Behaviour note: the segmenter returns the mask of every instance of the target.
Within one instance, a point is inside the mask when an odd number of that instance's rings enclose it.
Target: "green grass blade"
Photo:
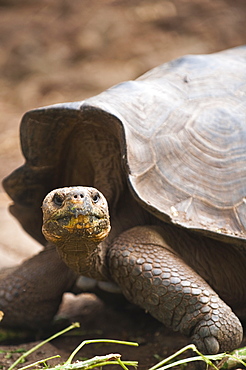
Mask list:
[[[69,331],[75,328],[81,327],[79,323],[74,323],[67,328],[53,335],[47,339],[36,345],[26,352],[15,361],[8,369],[9,370],[10,370],[14,369],[16,365],[17,365],[22,361],[29,355],[35,351],[48,342]]]
[[[218,370],[218,368],[211,362],[211,358],[213,360],[221,360],[222,357],[225,356],[225,353],[216,355],[206,356],[204,355],[200,352],[198,350],[194,344],[189,344],[181,349],[170,356],[166,358],[149,369],[150,370],[156,370],[156,369],[160,370],[164,370],[169,368],[175,366],[174,364],[175,363],[169,364],[167,363],[171,361],[175,358],[182,354],[187,350],[191,350],[197,354],[198,354],[198,357],[194,357],[187,359],[177,361],[179,362],[181,361],[181,365],[187,362],[198,361],[203,361],[207,364],[212,367],[216,370]],[[176,362],[175,362],[176,365],[178,363]]]
[[[72,364],[71,363],[72,361],[75,356],[79,351],[81,348],[87,344],[100,343],[110,343],[127,345],[132,346],[138,346],[138,343],[134,342],[129,342],[117,340],[103,339],[97,339],[93,340],[86,340],[82,342],[81,343],[80,345],[76,347],[74,351],[73,351],[64,365]]]
[[[31,367],[33,367],[40,364],[44,363],[49,360],[56,358],[60,358],[60,355],[57,355],[53,356],[40,360],[26,366],[22,367],[19,369],[17,370],[25,370]]]

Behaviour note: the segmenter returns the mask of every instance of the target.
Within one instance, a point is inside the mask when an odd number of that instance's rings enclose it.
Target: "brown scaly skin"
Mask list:
[[[229,351],[240,345],[242,338],[242,328],[239,320],[231,310],[199,275],[181,259],[171,247],[165,234],[165,227],[153,226],[137,226],[122,233],[109,245],[102,241],[109,235],[110,227],[107,203],[103,195],[94,188],[78,187],[72,187],[55,190],[48,194],[43,203],[44,222],[43,227],[43,232],[47,240],[56,245],[58,252],[68,266],[78,273],[101,280],[110,279],[117,283],[128,300],[142,307],[167,326],[190,337],[203,353],[216,353],[220,351]]]
[[[71,291],[76,281],[77,276],[72,270],[68,268],[58,255],[54,246],[47,246],[47,248],[25,262],[17,268],[4,271],[1,275],[0,284],[0,306],[4,313],[3,321],[0,326],[17,329],[17,328],[39,330],[41,331],[50,325],[53,318],[57,312],[63,296],[64,292]],[[39,293],[44,291],[44,295]]]

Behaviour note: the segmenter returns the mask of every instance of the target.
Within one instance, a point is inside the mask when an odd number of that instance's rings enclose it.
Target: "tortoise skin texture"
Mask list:
[[[27,112],[22,119],[20,133],[25,164],[3,180],[4,188],[13,200],[10,210],[28,233],[46,246],[46,242],[41,232],[42,224],[41,204],[47,193],[54,189],[70,186],[92,186],[103,193],[108,202],[111,222],[111,231],[107,239],[96,247],[93,254],[102,249],[106,252],[100,262],[88,261],[88,276],[116,282],[128,300],[142,307],[167,326],[188,336],[204,352],[228,351],[240,345],[242,338],[242,327],[238,318],[245,318],[246,287],[245,283],[246,239],[246,46],[208,55],[186,56],[162,65],[148,72],[134,81],[125,82],[85,101],[60,104]],[[51,245],[1,280],[0,287],[0,307],[5,313],[3,325],[38,327],[49,322],[58,308],[63,291],[73,290],[77,274],[66,266],[70,264],[69,255],[62,262]],[[40,257],[45,261],[48,252],[47,263],[40,264]],[[43,280],[55,282],[44,285]],[[36,307],[42,307],[42,316]]]

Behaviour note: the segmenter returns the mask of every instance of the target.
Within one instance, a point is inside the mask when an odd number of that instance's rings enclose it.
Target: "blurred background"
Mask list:
[[[23,162],[19,142],[19,123],[24,112],[30,109],[60,102],[81,100],[98,93],[119,82],[135,78],[149,69],[167,61],[185,54],[210,53],[246,43],[246,0],[240,0],[84,0],[0,0],[0,178],[2,179]],[[15,220],[8,213],[7,208],[10,201],[0,186],[0,266],[9,266],[38,251],[40,247],[22,231]]]

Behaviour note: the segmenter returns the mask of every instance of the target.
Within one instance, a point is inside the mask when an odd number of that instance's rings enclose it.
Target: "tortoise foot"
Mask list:
[[[243,337],[243,331],[242,326],[238,318],[224,302],[218,299],[218,302],[213,304],[218,305],[216,311],[206,317],[196,325],[194,332],[192,336],[192,340],[203,353],[214,354],[221,352],[228,351],[228,349],[233,349],[238,347],[242,341]],[[223,304],[219,305],[220,301]]]

